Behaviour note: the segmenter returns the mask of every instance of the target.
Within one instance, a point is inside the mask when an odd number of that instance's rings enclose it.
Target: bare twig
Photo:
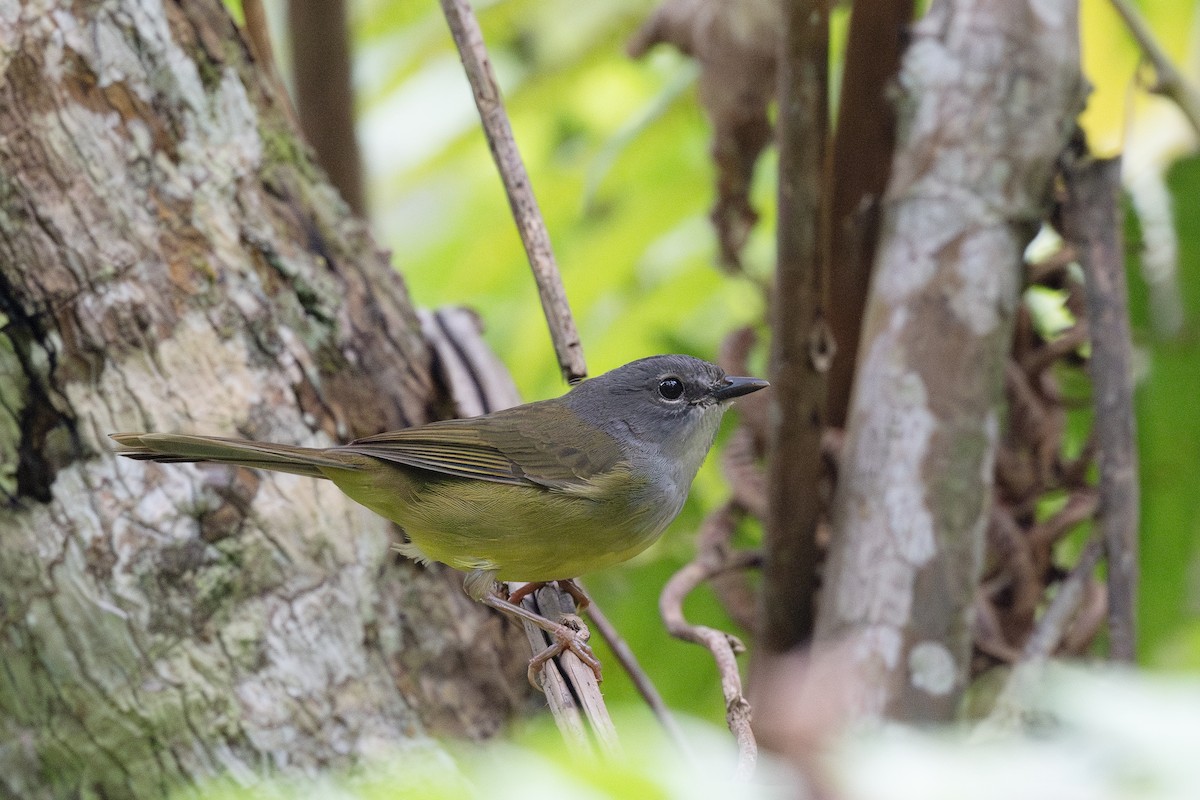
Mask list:
[[[1145,21],[1128,0],[1111,0],[1113,7],[1122,18],[1155,72],[1155,83],[1149,90],[1168,98],[1178,106],[1196,132],[1200,135],[1200,91],[1183,77],[1162,48]]]
[[[570,752],[575,756],[590,756],[594,754],[582,714],[559,668],[557,661],[552,659],[543,666],[541,674],[542,687],[553,718]],[[547,640],[540,628],[527,621],[521,621],[533,653],[541,652],[547,646]],[[536,610],[534,603],[528,599],[523,603],[532,610]]]
[[[499,88],[487,54],[478,22],[467,0],[441,0],[441,5],[469,80],[493,157],[501,176],[517,227],[530,262],[563,376],[570,383],[586,377],[587,372],[581,344],[553,253],[548,233],[505,112]]]
[[[593,754],[592,744],[593,738],[600,752],[607,756],[619,755],[621,751],[614,726],[606,708],[594,675],[569,649],[547,662],[542,669],[542,684],[550,710],[569,748],[576,754]],[[552,585],[548,585],[522,599],[523,607],[550,619],[559,619],[576,611],[571,596]],[[539,653],[552,643],[545,633],[531,623],[522,622],[533,653]],[[524,584],[509,584],[510,592]]]
[[[726,704],[726,720],[738,746],[739,756],[736,774],[739,779],[747,780],[752,777],[757,759],[757,746],[751,726],[751,707],[743,693],[736,655],[745,650],[744,645],[734,636],[712,628],[688,623],[683,613],[682,604],[687,595],[703,582],[727,570],[748,568],[761,563],[761,554],[749,551],[737,551],[722,563],[701,560],[702,556],[686,565],[669,580],[659,597],[660,614],[669,632],[675,637],[707,647],[713,655],[720,677]]]
[[[602,754],[606,756],[621,756],[621,750],[615,727],[607,710],[594,673],[573,653],[565,650],[556,660],[582,710]],[[557,585],[547,585],[538,591],[534,598],[542,616],[557,620],[576,613],[575,602],[571,595],[559,589]]]
[[[1120,160],[1098,160],[1082,157],[1070,160],[1063,168],[1068,197],[1063,220],[1069,240],[1075,242],[1086,277],[1087,298],[1092,342],[1091,368],[1095,411],[1094,426],[1098,448],[1100,506],[1099,523],[1106,545],[1108,565],[1110,656],[1116,660],[1132,662],[1136,652],[1135,610],[1137,591],[1137,554],[1139,494],[1132,378],[1132,348],[1129,324],[1120,198]]]
[[[828,4],[822,0],[789,0],[785,5],[779,76],[778,130],[779,150],[777,269],[772,299],[772,345],[770,370],[773,387],[767,486],[768,510],[758,639],[769,653],[782,653],[810,639],[814,627],[818,552],[816,535],[821,507],[819,487],[823,465],[820,449],[826,402],[826,376],[833,345],[823,311],[827,250],[823,233],[821,193],[826,135],[828,35]]]
[[[586,608],[586,612],[594,627],[606,642],[665,731],[681,752],[690,760],[694,760],[694,756],[680,727],[651,680],[642,668],[632,650],[596,602],[592,598]]]

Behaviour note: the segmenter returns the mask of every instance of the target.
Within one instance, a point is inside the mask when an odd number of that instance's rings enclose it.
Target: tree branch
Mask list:
[[[829,375],[828,424],[839,428],[845,425],[870,275],[878,237],[882,199],[890,171],[895,139],[895,105],[888,95],[896,79],[906,34],[914,12],[914,0],[856,0],[852,10],[845,56],[836,129],[831,148],[831,170],[826,189],[830,197],[830,249],[828,317],[836,347]]]
[[[554,256],[548,233],[512,132],[498,85],[487,54],[480,28],[468,0],[439,0],[471,86],[491,152],[501,177],[520,236],[530,262],[555,350],[564,379],[571,383],[586,377],[587,371],[581,344]]]
[[[726,719],[738,745],[739,757],[736,774],[740,780],[747,780],[752,777],[757,759],[757,746],[751,726],[751,707],[743,692],[736,656],[745,650],[744,645],[733,635],[709,627],[689,624],[683,613],[682,604],[687,595],[702,583],[728,570],[749,568],[761,564],[761,554],[749,551],[731,551],[725,559],[718,560],[713,557],[713,551],[701,551],[694,560],[678,571],[667,583],[659,598],[660,615],[672,636],[707,647],[713,655],[721,680],[723,694],[726,702]]]
[[[1069,159],[1063,168],[1068,200],[1064,209],[1064,226],[1079,255],[1084,270],[1092,346],[1091,365],[1095,411],[1094,427],[1098,448],[1100,508],[1099,523],[1106,545],[1108,564],[1110,655],[1115,660],[1132,662],[1136,654],[1136,618],[1139,496],[1130,334],[1120,198],[1120,159],[1096,160],[1081,156]]]
[[[821,507],[819,489],[822,467],[820,444],[823,429],[827,372],[833,344],[824,318],[824,263],[827,255],[822,234],[822,183],[827,125],[828,10],[824,0],[792,0],[784,4],[784,31],[779,62],[779,219],[777,227],[777,272],[772,298],[771,403],[767,490],[768,502],[758,640],[769,653],[782,653],[809,639],[814,625],[818,551],[815,536]]]
[[[578,726],[576,720],[580,710],[601,754],[612,757],[622,755],[615,727],[608,712],[594,674],[575,654],[567,650],[545,664],[543,683],[552,714],[569,743],[578,745]],[[555,583],[543,587],[523,600],[525,607],[551,620],[558,620],[577,612],[571,595],[560,590]],[[552,643],[543,630],[523,622],[533,651],[540,652]]]

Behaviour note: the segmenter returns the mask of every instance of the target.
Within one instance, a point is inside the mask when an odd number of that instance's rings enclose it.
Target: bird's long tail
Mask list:
[[[321,467],[344,470],[355,469],[357,465],[338,458],[326,450],[279,444],[216,437],[180,434],[134,433],[109,434],[121,446],[117,454],[135,459],[162,462],[215,462],[322,478],[328,477]]]

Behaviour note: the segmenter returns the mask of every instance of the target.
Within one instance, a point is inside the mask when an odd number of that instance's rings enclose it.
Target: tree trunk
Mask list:
[[[318,445],[428,420],[438,399],[427,350],[400,277],[308,159],[219,0],[29,4],[0,1],[0,492],[0,796],[160,797],[168,786],[226,772],[249,781],[265,766],[306,772],[440,732],[485,737],[527,697],[518,638],[461,594],[454,576],[399,560],[389,552],[390,526],[321,481],[221,467],[146,464],[113,457],[106,433],[127,430],[192,431]]]
[[[846,639],[866,686],[865,712],[912,720],[945,719],[953,713],[964,688],[970,651],[970,611],[977,584],[990,501],[993,461],[999,433],[1004,371],[1020,289],[1023,251],[1046,209],[1056,165],[1082,102],[1076,3],[1071,0],[943,0],[917,25],[903,62],[897,150],[884,203],[881,236],[868,303],[833,515],[835,525],[817,628],[818,641]]]

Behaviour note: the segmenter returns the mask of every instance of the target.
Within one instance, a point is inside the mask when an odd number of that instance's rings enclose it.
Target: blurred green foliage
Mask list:
[[[1192,157],[1177,163],[1168,173],[1168,185],[1173,202],[1179,243],[1179,277],[1186,322],[1180,334],[1165,340],[1155,335],[1152,323],[1157,310],[1139,275],[1141,245],[1140,228],[1134,218],[1129,226],[1131,314],[1136,344],[1143,362],[1136,396],[1142,495],[1141,536],[1141,595],[1140,600],[1141,654],[1148,663],[1174,668],[1200,669],[1200,329],[1196,328],[1200,318],[1200,158]]]

